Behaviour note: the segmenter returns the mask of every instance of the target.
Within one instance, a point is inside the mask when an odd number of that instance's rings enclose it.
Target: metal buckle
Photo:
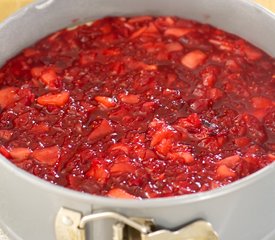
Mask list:
[[[85,227],[88,222],[104,219],[113,219],[117,221],[113,226],[113,240],[219,240],[217,234],[212,227],[211,224],[205,221],[201,220],[194,222],[176,231],[171,231],[163,229],[155,231],[153,231],[154,223],[152,219],[136,218],[129,218],[114,212],[108,212],[96,213],[82,217],[82,214],[76,211],[70,210],[62,207],[57,214],[55,225],[56,235],[56,240],[87,240],[85,232]]]

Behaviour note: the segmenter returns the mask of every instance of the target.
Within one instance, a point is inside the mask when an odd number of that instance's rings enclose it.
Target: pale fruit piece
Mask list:
[[[181,62],[184,66],[190,69],[194,69],[196,68],[204,62],[207,57],[207,55],[201,51],[199,50],[194,50],[194,51],[187,53],[183,58],[182,56]]]

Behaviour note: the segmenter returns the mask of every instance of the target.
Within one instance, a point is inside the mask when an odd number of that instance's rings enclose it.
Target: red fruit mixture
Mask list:
[[[157,17],[144,16],[131,18],[115,17],[102,19],[93,23],[57,32],[28,48],[5,64],[0,71],[0,152],[17,166],[49,182],[87,193],[112,197],[136,199],[174,196],[206,191],[228,184],[246,176],[266,166],[275,160],[275,60],[257,48],[240,38],[208,25],[174,17]]]

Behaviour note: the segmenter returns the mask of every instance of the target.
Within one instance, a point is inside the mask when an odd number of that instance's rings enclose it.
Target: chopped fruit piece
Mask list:
[[[39,54],[40,52],[41,51],[31,48],[27,48],[29,49],[25,49],[24,52],[24,56],[27,57],[32,57]]]
[[[226,61],[226,64],[225,64],[228,69],[233,72],[239,72],[241,69],[239,65],[238,66],[237,62],[231,59],[230,59]]]
[[[151,22],[147,28],[145,32],[149,34],[151,33],[152,34],[158,33],[158,30],[154,23]]]
[[[121,52],[120,49],[114,48],[109,48],[111,49],[106,49],[103,51],[103,55],[108,56],[115,56],[120,55]]]
[[[170,27],[174,26],[177,20],[174,20],[173,17],[168,17],[164,16],[166,17],[160,17],[155,19],[155,22],[157,26],[164,27]]]
[[[170,130],[168,126],[167,128],[164,128],[158,131],[156,131],[152,138],[150,146],[153,147],[160,143],[164,138],[168,138],[172,137],[175,133],[171,128]]]
[[[123,153],[128,154],[129,152],[129,148],[126,144],[116,143],[118,144],[114,144],[108,149],[111,151],[119,150],[120,151],[125,152]]]
[[[195,160],[191,153],[187,152],[172,152],[174,153],[170,153],[166,156],[168,156],[168,158],[175,160],[179,160],[184,162],[187,163],[193,163]]]
[[[163,49],[164,48],[164,44],[162,43],[155,43],[151,42],[147,42],[141,45],[142,49],[144,49],[149,53],[156,53]]]
[[[98,103],[102,104],[104,107],[108,108],[112,108],[116,106],[116,103],[114,99],[109,97],[101,96],[96,96],[95,99]]]
[[[178,42],[174,42],[172,43],[166,44],[166,49],[168,52],[181,51],[183,50],[183,46],[179,43]]]
[[[215,39],[210,39],[209,42],[214,45],[219,49],[225,51],[232,51],[234,46],[232,43],[226,41],[222,41]]]
[[[165,17],[165,22],[167,26],[171,26],[176,22],[170,17]]]
[[[0,130],[0,139],[3,139],[7,141],[10,140],[13,134],[13,131],[7,130]]]
[[[216,67],[212,66],[207,66],[207,67],[203,69],[201,73],[201,77],[203,82],[203,85],[209,87],[213,87],[215,84],[217,80],[218,70]]]
[[[245,147],[246,146],[250,143],[250,139],[246,137],[238,137],[240,138],[236,138],[235,141],[236,146],[241,147]]]
[[[55,81],[57,80],[57,76],[56,72],[53,68],[47,67],[35,67],[31,69],[31,75],[36,78],[39,78],[42,82],[48,86],[53,87],[55,86]]]
[[[274,106],[275,106],[275,102],[274,105],[271,100],[267,98],[263,97],[253,97],[252,100],[252,106],[257,109],[268,108]]]
[[[204,62],[207,57],[207,55],[201,51],[199,50],[195,50],[191,52],[190,52],[184,56],[181,60],[181,64],[185,66],[190,69],[194,69],[196,68]]]
[[[174,17],[135,16],[137,17],[108,17],[75,28],[61,30],[44,38],[10,59],[0,70],[0,153],[17,166],[35,175],[55,184],[95,195],[135,199],[167,197],[206,191],[229,184],[253,173],[274,162],[275,144],[275,79],[274,58],[237,36],[216,28],[211,25]]]
[[[44,70],[44,67],[35,67],[31,69],[31,74],[33,77],[37,77],[37,78],[41,76]]]
[[[158,69],[157,65],[150,65],[144,64],[143,67],[144,70],[153,71]]]
[[[32,133],[41,134],[39,133],[44,133],[49,131],[49,127],[48,125],[44,123],[39,123],[41,124],[34,125],[31,130]]]
[[[34,150],[31,156],[36,160],[43,164],[50,165],[55,165],[55,164],[58,160],[60,156],[60,150],[58,146],[54,146],[50,147],[39,149]]]
[[[257,110],[253,111],[253,115],[260,121],[262,121],[266,114],[266,109],[255,109]]]
[[[110,190],[107,195],[108,196],[114,198],[130,199],[140,199],[140,198],[135,196],[128,193],[122,189],[118,188],[117,188]]]
[[[134,69],[140,69],[149,71],[153,71],[158,69],[157,66],[158,65],[149,65],[143,62],[137,62],[133,63],[134,64],[128,66],[129,68]]]
[[[62,107],[63,106],[68,102],[69,98],[69,93],[67,92],[60,92],[62,93],[54,94],[48,94],[38,97],[37,102],[41,105],[47,106],[50,105]]]
[[[90,170],[86,173],[87,176],[96,178],[97,181],[103,184],[104,184],[109,176],[109,173],[107,169],[106,170],[102,164],[96,164],[92,166]]]
[[[3,146],[0,145],[0,155],[1,153],[4,157],[9,158],[10,158],[10,154],[8,150]]]
[[[233,178],[237,175],[236,174],[233,170],[229,168],[225,165],[220,165],[217,169],[217,173],[218,177],[223,178],[221,179],[228,178]]]
[[[140,29],[133,33],[132,34],[130,37],[130,39],[134,39],[140,37],[147,29],[147,27],[145,26],[141,28]]]
[[[167,155],[171,150],[173,146],[173,143],[171,139],[167,139],[165,138],[161,140],[161,141],[156,147],[157,152],[164,156],[168,156]]]
[[[18,99],[19,98],[17,94],[18,89],[14,87],[5,87],[7,88],[0,89],[0,108],[2,108],[3,109],[16,102]]]
[[[208,89],[207,93],[207,97],[210,99],[213,99],[211,100],[215,101],[223,97],[223,93],[220,89],[216,88],[212,88]]]
[[[113,174],[119,174],[127,172],[130,173],[135,173],[136,169],[136,167],[131,164],[127,162],[118,162],[120,163],[116,163],[111,167],[110,172]]]
[[[48,69],[44,71],[43,72],[41,76],[41,79],[45,84],[50,86],[54,85],[55,80],[56,82],[57,77],[56,72],[52,69]]]
[[[134,104],[139,103],[140,99],[140,96],[139,95],[129,94],[128,95],[122,94],[120,97],[121,101],[125,103],[132,104]]]
[[[111,134],[114,130],[110,123],[105,119],[103,119],[98,127],[93,130],[90,134],[88,138],[88,140],[93,141],[97,141]]]
[[[177,129],[185,129],[196,128],[200,128],[202,125],[202,123],[200,119],[198,114],[196,113],[192,113],[194,114],[190,114],[187,118],[182,118],[178,119],[178,122],[176,123]]]
[[[21,161],[29,158],[30,154],[31,154],[31,150],[27,148],[12,148],[14,149],[10,150],[10,154],[13,159],[17,161]]]
[[[138,23],[146,21],[148,21],[152,20],[152,17],[150,16],[136,16],[138,17],[134,17],[130,19],[129,20],[128,22],[132,24],[134,23]]]
[[[192,30],[193,29],[183,28],[168,28],[164,33],[164,35],[169,36],[167,35],[171,35],[177,37],[181,37],[191,32]]]
[[[232,155],[234,156],[227,157],[219,161],[218,164],[224,165],[230,168],[236,167],[236,166],[240,161],[240,157],[237,155]]]
[[[199,99],[197,100],[196,100],[192,102],[191,101],[190,108],[195,112],[200,113],[204,111],[210,107],[210,100],[208,99]]]
[[[245,46],[244,48],[244,52],[248,59],[254,61],[259,60],[263,55],[261,51],[253,47],[249,46]]]
[[[175,74],[171,74],[171,73],[167,75],[168,86],[172,85],[177,79],[177,75]]]
[[[269,153],[268,155],[268,159],[269,158],[273,161],[275,161],[275,154],[273,154]]]

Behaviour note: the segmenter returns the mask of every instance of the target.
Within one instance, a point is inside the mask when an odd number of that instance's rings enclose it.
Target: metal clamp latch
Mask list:
[[[71,210],[65,208],[61,208],[57,215],[55,224],[56,236],[56,240],[87,240],[85,232],[85,225],[89,222],[109,218],[113,219],[117,221],[113,227],[113,240],[219,240],[219,239],[216,233],[208,222],[201,220],[192,223],[179,230],[173,232],[168,230],[164,230],[164,229],[153,231],[154,224],[151,219],[135,218],[128,218],[115,212],[108,212],[96,213],[82,217],[81,213]]]

